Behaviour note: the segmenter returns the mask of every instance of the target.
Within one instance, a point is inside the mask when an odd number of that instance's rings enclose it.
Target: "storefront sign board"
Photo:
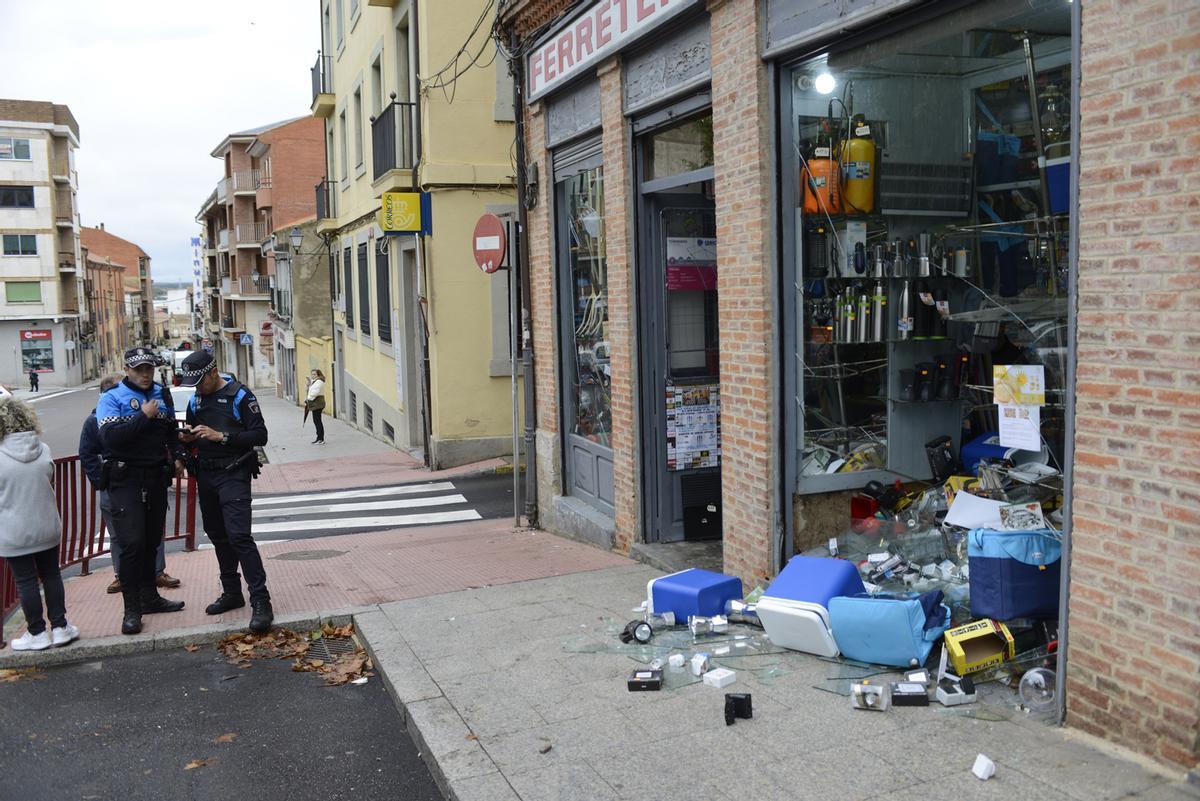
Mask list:
[[[431,234],[431,205],[428,193],[420,192],[388,192],[382,194],[381,207],[376,219],[384,234]]]
[[[22,370],[26,374],[33,370],[39,373],[49,373],[54,371],[53,339],[51,330],[43,329],[32,329],[30,330],[20,330],[19,335],[21,348]]]
[[[529,103],[580,75],[604,59],[626,47],[681,13],[700,5],[699,0],[599,0],[557,30],[528,55],[527,66]]]

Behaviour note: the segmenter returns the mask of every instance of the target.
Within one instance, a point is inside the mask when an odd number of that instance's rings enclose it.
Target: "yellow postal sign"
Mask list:
[[[378,223],[384,233],[420,233],[423,229],[421,192],[390,192],[382,194],[382,205],[378,217]]]

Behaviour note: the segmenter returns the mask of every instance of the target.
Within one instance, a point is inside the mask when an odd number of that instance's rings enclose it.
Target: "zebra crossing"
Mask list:
[[[457,489],[452,482],[445,481],[262,497],[252,500],[252,531],[256,538],[266,534],[272,539],[285,539],[300,536],[319,536],[324,533],[338,534],[422,525],[478,520],[483,517]]]

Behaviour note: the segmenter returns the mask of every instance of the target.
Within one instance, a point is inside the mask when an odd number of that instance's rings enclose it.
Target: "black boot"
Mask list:
[[[252,633],[261,634],[268,632],[270,629],[274,619],[272,606],[269,600],[261,599],[251,601],[252,613],[249,625],[249,629]]]
[[[185,601],[172,601],[160,596],[155,588],[148,590],[143,590],[140,597],[142,614],[181,612],[185,605]]]
[[[139,634],[142,630],[142,610],[139,596],[137,591],[123,591],[124,613],[121,628],[122,634],[127,635]]]
[[[234,593],[224,591],[215,601],[207,606],[205,610],[206,614],[211,615],[218,615],[228,611],[244,607],[246,602],[240,592]]]

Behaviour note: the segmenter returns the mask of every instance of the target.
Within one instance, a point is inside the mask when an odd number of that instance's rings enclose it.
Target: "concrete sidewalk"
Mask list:
[[[894,708],[883,714],[852,710],[847,696],[821,691],[839,666],[803,654],[786,653],[771,677],[742,669],[728,691],[697,684],[663,692],[629,693],[624,682],[637,663],[620,654],[579,652],[566,644],[628,618],[657,570],[575,543],[486,522],[449,530],[361,535],[268,546],[274,586],[280,594],[280,624],[309,629],[318,617],[352,618],[428,764],[448,798],[458,801],[573,799],[753,798],[757,801],[985,799],[1196,801],[1195,789],[1143,762],[1099,747],[1086,737],[1030,718],[1010,706]],[[136,637],[104,637],[34,655],[0,653],[0,667],[83,659],[133,650],[172,649],[187,643],[211,642],[246,622],[232,614],[228,622],[193,626],[195,609],[176,615],[150,617],[149,631]],[[116,619],[117,601],[105,601],[94,578],[69,582],[70,615],[78,622],[90,602],[106,604],[105,619]],[[754,717],[727,727],[722,716],[725,691],[753,693]],[[969,773],[978,753],[989,755],[998,765],[995,778],[980,782]],[[358,540],[346,553],[324,559],[278,559],[288,553],[346,549],[347,540]],[[199,584],[200,575],[188,572],[189,584]],[[204,553],[187,555],[189,560],[213,558]]]

